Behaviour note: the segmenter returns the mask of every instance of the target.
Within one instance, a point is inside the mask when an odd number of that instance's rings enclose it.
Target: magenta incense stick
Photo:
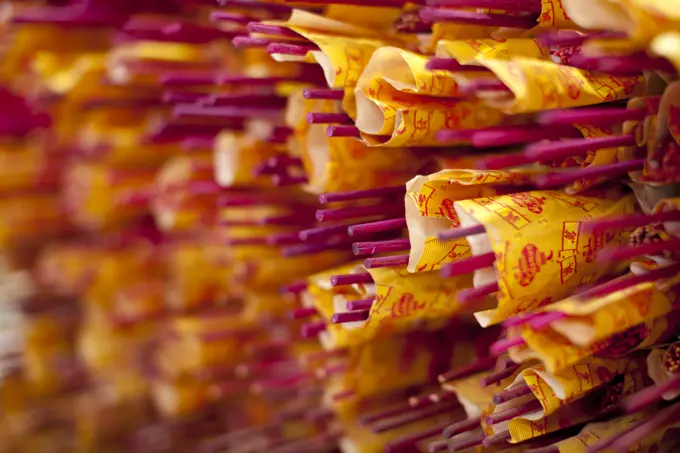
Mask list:
[[[489,296],[499,291],[499,287],[497,282],[493,282],[477,287],[469,288],[459,291],[456,295],[458,302],[462,304],[474,303],[480,301]]]
[[[318,46],[311,44],[295,44],[276,42],[278,43],[271,43],[266,46],[267,53],[272,54],[279,54],[295,56],[305,56],[309,52],[319,50]]]
[[[453,404],[445,404],[429,407],[423,410],[416,410],[394,420],[390,420],[371,426],[371,430],[376,434],[381,433],[402,427],[425,419],[434,417],[451,411],[458,406],[457,402]]]
[[[486,72],[490,71],[485,67],[483,66],[469,65],[465,65],[460,63],[456,60],[452,58],[448,58],[432,57],[426,65],[426,69],[433,70],[444,70],[456,72],[463,71],[482,72]]]
[[[385,453],[403,453],[403,449],[412,446],[421,441],[439,435],[442,430],[446,428],[447,424],[442,424],[405,437],[403,437],[395,441],[388,443],[385,447]]]
[[[306,99],[315,99],[338,100],[342,100],[344,97],[344,90],[340,89],[309,88],[303,90],[303,97]]]
[[[538,400],[531,400],[516,407],[510,408],[487,416],[485,420],[486,424],[490,426],[491,425],[507,421],[517,417],[542,410],[542,406]]]
[[[671,278],[680,273],[680,263],[655,269],[640,275],[634,275],[612,280],[597,286],[577,295],[581,299],[593,298],[598,297],[602,297],[642,283],[651,282],[668,278]]]
[[[473,236],[486,233],[485,229],[484,224],[474,225],[474,226],[458,228],[451,229],[444,232],[438,234],[438,238],[441,240],[452,240],[461,238],[469,236]]]
[[[508,12],[519,13],[541,13],[541,0],[427,0],[427,6],[440,6],[458,8],[488,8],[498,10],[504,10]]]
[[[498,405],[517,398],[531,394],[532,392],[530,388],[526,383],[522,382],[522,383],[514,385],[510,388],[494,395],[493,400],[494,404]]]
[[[642,170],[644,165],[644,160],[639,159],[630,161],[618,162],[613,164],[603,165],[592,165],[581,169],[559,173],[551,173],[537,176],[534,181],[537,187],[543,189],[558,188],[572,183],[577,180],[586,179],[607,178],[612,179],[618,176],[623,176],[629,173]]]
[[[325,321],[319,321],[313,322],[303,324],[301,328],[301,334],[303,338],[309,339],[314,338],[320,333],[326,330],[327,326]]]
[[[296,282],[286,285],[282,286],[280,290],[281,293],[290,294],[299,294],[307,289],[308,285],[305,281]]]
[[[469,419],[463,420],[452,424],[446,427],[442,432],[442,436],[447,439],[458,435],[475,429],[481,426],[481,418],[471,418]],[[482,439],[479,439],[480,444]]]
[[[438,376],[438,382],[443,383],[454,380],[465,378],[477,373],[480,373],[494,368],[496,364],[496,357],[484,357],[478,359],[474,362],[465,366],[449,371]]]
[[[425,7],[420,12],[420,18],[427,23],[454,23],[496,27],[528,29],[535,27],[537,23],[537,16],[515,16],[500,14],[481,13],[452,9],[440,8],[433,8]]]
[[[484,433],[476,433],[460,438],[450,439],[448,443],[448,447],[450,452],[463,451],[472,447],[481,446],[484,439]]]
[[[384,187],[380,188],[363,190],[340,192],[332,192],[319,195],[319,202],[323,204],[344,201],[350,201],[374,198],[382,198],[395,195],[393,196],[403,195],[405,192],[405,186],[401,185],[400,186]]]
[[[352,248],[354,255],[371,255],[381,253],[403,251],[409,251],[411,246],[409,239],[393,239],[395,240],[390,240],[371,242],[357,242],[353,244]]]
[[[662,400],[662,395],[667,392],[680,388],[680,374],[677,374],[672,377],[663,383],[642,389],[636,393],[623,403],[623,408],[626,413],[633,413],[638,412],[653,404],[657,403]]]
[[[680,211],[670,211],[660,212],[653,214],[634,214],[624,215],[619,217],[605,218],[590,221],[583,223],[583,228],[587,231],[591,231],[595,232],[610,229],[633,229],[656,223],[669,222],[680,222]]]
[[[409,259],[409,255],[397,255],[395,256],[379,257],[373,258],[369,258],[364,261],[364,265],[367,269],[371,269],[385,267],[396,267],[407,266]]]
[[[370,310],[356,310],[358,311],[353,311],[341,313],[334,313],[331,317],[331,324],[340,324],[352,322],[361,322],[367,320],[369,316]]]
[[[525,340],[521,337],[515,337],[517,338],[503,339],[498,341],[492,344],[490,348],[490,354],[495,357],[497,357],[508,351],[510,348],[525,345]]]
[[[541,125],[568,125],[579,124],[599,126],[609,126],[622,123],[626,121],[642,121],[648,114],[655,113],[644,109],[610,108],[600,108],[594,107],[592,108],[569,109],[563,110],[556,110],[539,113],[537,120]]]
[[[346,234],[348,226],[346,225],[333,225],[335,226],[317,227],[303,230],[298,233],[299,237],[302,241],[310,241],[324,239],[328,238],[332,236],[342,235]]]
[[[625,135],[623,136],[617,136],[583,139],[574,139],[529,145],[524,151],[524,156],[533,161],[551,161],[562,160],[574,156],[579,156],[584,155],[590,151],[594,151],[601,149],[636,145],[636,139],[634,135]]]
[[[246,26],[248,23],[257,21],[257,19],[251,16],[246,15],[228,11],[223,11],[220,10],[216,11],[212,11],[210,15],[210,20],[213,22],[228,22]]]
[[[306,119],[309,124],[337,124],[352,125],[355,123],[350,116],[344,113],[319,113],[311,112],[307,114]]]
[[[252,22],[247,25],[247,31],[250,33],[255,33],[274,36],[279,36],[289,38],[296,38],[302,41],[308,41],[305,37],[289,29],[282,26],[273,25],[265,24],[258,22]]]
[[[446,278],[463,275],[475,272],[477,270],[492,266],[494,264],[496,257],[494,252],[490,252],[485,254],[474,256],[447,264],[442,267],[441,272],[442,277]]]
[[[406,218],[396,218],[398,219],[393,219],[348,226],[347,231],[348,235],[351,236],[396,230],[407,228]]]
[[[347,302],[346,305],[347,310],[354,311],[369,310],[372,306],[374,302],[375,298],[368,298],[370,299],[365,299],[350,301]]]
[[[506,430],[487,437],[482,441],[482,445],[485,447],[499,446],[507,443],[511,436],[510,437],[509,431]]]
[[[623,246],[606,248],[598,252],[596,259],[603,262],[616,261],[623,261],[643,255],[661,255],[665,252],[674,251],[680,249],[680,238],[674,238],[667,241],[661,241],[633,246]]]
[[[540,331],[550,326],[552,323],[566,318],[567,314],[560,312],[548,312],[541,316],[538,316],[529,320],[528,319],[528,324],[532,330],[536,331]]]
[[[330,280],[331,286],[343,286],[357,284],[369,284],[373,283],[373,279],[370,273],[354,273],[356,274],[336,275],[331,276]]]
[[[279,187],[292,186],[304,184],[308,183],[308,178],[305,176],[292,176],[285,174],[277,174],[272,176],[272,182],[275,186]]]
[[[386,203],[367,206],[327,209],[322,209],[317,211],[315,215],[318,222],[332,221],[338,221],[364,217],[372,217],[382,215],[399,214],[404,212],[404,202],[392,203]]]
[[[328,137],[333,137],[356,138],[361,138],[361,132],[357,127],[353,126],[333,125],[329,125],[326,131]]]
[[[519,369],[520,365],[511,365],[504,369],[493,372],[484,377],[480,381],[480,385],[483,387],[487,387],[491,385],[500,383],[503,380],[511,376]]]

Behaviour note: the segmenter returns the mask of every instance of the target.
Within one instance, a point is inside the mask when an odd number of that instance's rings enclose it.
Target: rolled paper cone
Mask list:
[[[538,411],[542,409],[541,403],[537,400],[531,400],[516,407],[510,408],[497,413],[488,415],[485,419],[486,424],[490,426],[491,425],[504,422],[523,415]]]
[[[675,404],[654,413],[648,420],[638,425],[632,430],[620,435],[612,444],[612,451],[624,452],[630,450],[631,445],[635,445],[645,438],[650,436],[658,430],[672,423],[676,423],[680,415],[680,404]]]
[[[475,168],[482,170],[494,170],[525,165],[533,162],[532,160],[527,158],[523,153],[507,153],[509,154],[504,154],[485,158],[483,157],[475,161]]]
[[[374,302],[373,298],[368,299],[364,299],[351,301],[347,301],[346,306],[347,310],[352,311],[370,310]]]
[[[612,178],[625,175],[628,173],[641,170],[644,166],[644,160],[640,159],[627,161],[606,165],[591,166],[572,171],[568,171],[561,173],[553,173],[537,176],[534,181],[537,187],[541,189],[558,188],[572,183],[577,180],[583,179]]]
[[[660,212],[653,214],[631,214],[618,217],[598,219],[586,222],[584,222],[583,227],[585,231],[599,231],[609,229],[633,229],[656,223],[671,222],[680,222],[680,211],[675,210],[671,211]]]
[[[319,202],[323,204],[336,202],[360,200],[374,198],[381,198],[394,195],[403,195],[406,191],[405,186],[401,185],[399,186],[385,187],[373,189],[341,192],[332,192],[319,195]]]
[[[465,95],[474,95],[479,92],[483,91],[506,92],[511,93],[510,89],[500,80],[476,79],[460,87],[460,91]]]
[[[446,451],[448,450],[448,442],[446,441],[435,441],[428,444],[428,452],[430,453],[434,453]]]
[[[315,216],[318,222],[346,220],[354,218],[369,217],[380,215],[398,214],[401,213],[402,215],[405,209],[403,202],[401,203],[385,203],[367,206],[327,209],[317,210]]]
[[[398,256],[377,257],[373,258],[369,258],[364,261],[364,266],[368,269],[372,269],[384,267],[394,267],[407,266],[409,259],[409,255],[396,255]]]
[[[298,294],[307,289],[308,285],[305,281],[296,282],[286,285],[285,285],[280,288],[280,292],[283,294]]]
[[[302,337],[308,339],[315,338],[320,333],[326,330],[327,326],[324,321],[320,321],[316,322],[312,322],[303,324],[301,328],[301,333]]]
[[[514,385],[509,389],[505,390],[494,395],[493,400],[494,404],[498,405],[517,398],[528,395],[532,393],[531,389],[526,383],[522,382],[521,384]]]
[[[539,331],[549,327],[552,323],[566,318],[567,314],[560,312],[548,312],[541,316],[538,316],[529,320],[528,324],[533,331]]]
[[[242,25],[246,25],[257,20],[253,17],[241,14],[227,11],[212,11],[210,15],[210,22],[229,22],[236,23]]]
[[[347,230],[348,235],[351,236],[396,230],[406,228],[407,224],[405,218],[400,218],[396,219],[393,219],[349,226]]]
[[[432,8],[426,7],[419,12],[420,19],[427,23],[453,23],[495,27],[514,28],[529,29],[535,27],[537,23],[537,16],[514,16],[502,14],[497,14],[481,13],[451,9],[441,8]]]
[[[487,387],[493,384],[499,383],[503,380],[511,376],[519,369],[519,365],[514,365],[506,368],[502,370],[496,371],[484,377],[480,381],[480,386]]]
[[[660,255],[666,251],[674,251],[680,249],[680,238],[674,238],[667,241],[661,241],[644,244],[636,246],[626,246],[606,248],[598,252],[597,256],[597,260],[602,262],[615,261],[624,261],[638,256],[647,255]]]
[[[680,273],[680,264],[675,264],[669,266],[655,269],[642,275],[620,278],[613,280],[597,286],[577,295],[580,299],[586,299],[600,297],[643,283],[650,282],[673,277]]]
[[[441,272],[442,277],[446,278],[468,274],[472,273],[478,270],[492,266],[496,260],[496,256],[494,252],[490,252],[483,254],[446,264],[442,267]]]
[[[484,357],[478,359],[474,362],[465,366],[449,371],[438,376],[438,382],[443,383],[464,378],[487,370],[493,369],[496,364],[496,357]]]
[[[471,418],[469,419],[463,420],[452,424],[446,427],[442,432],[442,436],[447,439],[458,435],[475,429],[481,427],[481,418]]]
[[[379,411],[371,414],[360,416],[358,418],[359,423],[363,425],[367,425],[378,421],[403,415],[412,411],[414,409],[408,404],[400,404],[400,405]]]
[[[448,447],[450,452],[462,451],[474,447],[481,446],[483,441],[485,437],[483,433],[476,434],[459,439],[452,439],[448,441]]]
[[[360,138],[361,136],[360,130],[356,126],[351,126],[329,125],[326,131],[328,137],[341,137],[356,138]]]
[[[439,6],[459,8],[488,8],[498,10],[503,10],[508,12],[523,13],[542,13],[541,4],[540,0],[427,0],[427,6]]]
[[[246,28],[249,33],[256,33],[275,36],[279,36],[293,38],[298,38],[307,41],[303,36],[287,28],[280,26],[265,24],[258,22],[252,22],[248,24]]]
[[[299,232],[299,237],[302,241],[306,241],[324,239],[334,236],[346,234],[347,229],[347,225],[336,225],[334,226],[320,227],[303,230]]]
[[[439,435],[442,430],[446,428],[447,424],[442,424],[424,430],[420,432],[404,437],[386,444],[384,449],[385,453],[402,453],[404,448],[406,448],[426,439]]]
[[[277,174],[272,176],[272,182],[275,186],[280,187],[284,187],[305,184],[308,182],[308,178],[305,176],[292,176],[285,174]]]
[[[344,96],[344,90],[340,89],[334,89],[312,88],[308,88],[303,90],[303,99],[315,99],[338,100],[343,100]]]
[[[477,235],[485,233],[485,228],[483,224],[460,228],[451,229],[444,232],[438,234],[438,238],[443,241],[450,240],[458,239],[464,237]]]
[[[489,447],[501,445],[505,444],[510,437],[509,431],[506,430],[490,436],[485,437],[482,443],[483,446],[488,448]]]
[[[308,52],[315,51],[319,50],[318,46],[310,44],[299,44],[277,43],[271,43],[266,46],[267,53],[272,54],[278,54],[298,56],[305,56]]]
[[[533,144],[525,148],[524,152],[524,156],[533,161],[553,161],[566,159],[573,156],[581,156],[590,151],[595,151],[601,149],[616,147],[632,146],[636,146],[636,138],[632,135],[624,135],[622,136],[616,136],[585,139],[575,139]]]
[[[457,403],[453,404],[444,404],[427,408],[423,410],[414,411],[395,420],[390,420],[371,427],[372,432],[377,434],[385,432],[405,426],[415,422],[423,420],[437,416],[441,414],[451,412],[455,407],[459,407]]]
[[[644,109],[610,108],[581,108],[577,109],[555,110],[543,112],[538,115],[537,122],[543,125],[567,125],[580,124],[598,126],[609,126],[622,123],[626,121],[641,121],[648,115],[648,111]]]
[[[359,322],[367,320],[369,316],[370,310],[361,310],[359,311],[355,311],[340,313],[334,313],[331,317],[331,323],[336,324],[340,324],[352,322]]]
[[[307,114],[306,119],[309,124],[339,124],[352,125],[355,123],[349,115],[342,113],[331,113],[315,112],[311,112]]]
[[[517,338],[503,339],[498,341],[492,344],[490,348],[490,354],[495,357],[497,357],[506,352],[512,347],[515,347],[525,345],[525,340],[521,337],[515,337]]]
[[[373,283],[373,279],[370,273],[356,273],[354,274],[338,275],[334,275],[330,277],[330,282],[332,287],[339,286],[344,286],[356,284],[369,284]]]
[[[536,142],[540,140],[553,140],[566,137],[581,137],[580,132],[575,128],[571,126],[564,126],[549,128],[533,124],[489,128],[485,130],[478,130],[473,133],[471,137],[471,141],[474,146],[478,148],[484,148]]]
[[[397,239],[393,240],[389,240],[372,242],[357,242],[353,244],[352,248],[354,255],[372,255],[374,254],[410,250],[411,245],[409,239]]]
[[[627,413],[633,413],[638,412],[652,405],[662,401],[662,395],[670,391],[680,389],[680,374],[675,374],[675,375],[663,383],[642,389],[633,395],[622,404],[623,410]]]
[[[460,63],[456,60],[452,58],[447,58],[433,57],[426,63],[426,68],[430,70],[464,71],[471,71],[488,72],[489,70],[485,67],[481,66],[469,65],[464,65]]]
[[[499,287],[497,282],[493,282],[479,287],[467,288],[458,292],[456,295],[459,303],[463,304],[474,303],[479,301],[490,295],[495,293],[499,291]]]

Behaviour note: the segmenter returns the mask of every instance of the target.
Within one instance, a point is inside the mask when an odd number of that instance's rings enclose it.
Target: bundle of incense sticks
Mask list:
[[[427,0],[304,1],[210,0],[6,1],[0,24],[0,305],[0,452],[297,453],[531,452],[535,453],[676,452],[680,389],[680,80],[680,2],[641,0]]]

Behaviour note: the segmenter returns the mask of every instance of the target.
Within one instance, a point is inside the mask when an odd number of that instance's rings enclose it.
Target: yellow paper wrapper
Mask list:
[[[546,48],[539,41],[532,39],[518,39],[484,39],[462,40],[443,40],[438,42],[436,53],[437,57],[453,58],[463,64],[469,63],[473,63],[478,60],[490,59],[499,60],[508,60],[519,56],[528,58],[539,59],[549,59],[550,57]]]
[[[582,223],[589,219],[633,213],[635,197],[616,192],[585,196],[570,195],[556,191],[536,191],[454,202],[462,227],[483,223],[487,232],[487,237],[474,236],[468,237],[475,255],[492,251],[496,254],[495,270],[500,289],[497,310],[476,313],[478,321],[484,326],[502,321],[510,316],[545,305],[568,296],[579,286],[593,282],[615,268],[610,269],[594,261],[595,253],[605,245],[623,244],[628,237],[625,231],[612,231],[595,235],[580,230]]]

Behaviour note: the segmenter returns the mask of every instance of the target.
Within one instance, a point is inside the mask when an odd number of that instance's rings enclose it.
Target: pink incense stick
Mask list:
[[[237,48],[266,48],[270,44],[274,42],[280,42],[280,40],[276,40],[267,38],[259,38],[244,36],[238,36],[232,39],[232,44]]]
[[[474,447],[482,445],[484,438],[484,433],[478,433],[462,438],[450,439],[448,442],[448,447],[450,452],[461,451]]]
[[[372,198],[381,198],[393,195],[403,195],[405,192],[405,187],[401,185],[399,186],[395,186],[372,189],[341,192],[330,192],[319,195],[319,202],[323,204],[344,201],[350,201],[367,199]]]
[[[498,10],[504,10],[508,12],[519,13],[541,13],[541,4],[540,0],[427,0],[427,6],[439,6],[461,8],[488,8]]]
[[[369,284],[373,283],[373,279],[370,273],[354,273],[356,274],[336,275],[331,276],[330,280],[331,286],[344,286],[356,284]]]
[[[543,189],[558,188],[572,183],[577,180],[586,179],[592,180],[598,178],[613,178],[619,176],[623,176],[631,172],[642,170],[644,163],[644,159],[638,159],[629,161],[619,162],[613,164],[593,166],[589,166],[581,169],[559,173],[551,173],[537,176],[534,181],[537,187]]]
[[[366,425],[382,420],[406,414],[412,412],[413,408],[408,404],[400,404],[400,405],[386,409],[370,414],[358,417],[359,424]]]
[[[223,94],[212,94],[206,97],[204,101],[205,104],[219,107],[248,105],[249,107],[274,108],[285,108],[287,100],[286,98],[272,94],[255,94],[233,93],[225,93]]]
[[[646,437],[650,436],[655,432],[661,428],[677,421],[680,416],[680,404],[674,404],[655,413],[642,423],[638,425],[632,430],[620,435],[612,444],[612,450],[620,452],[629,451],[631,446],[637,444]]]
[[[459,405],[455,401],[453,405],[449,403],[430,407],[423,410],[412,411],[406,415],[393,420],[389,420],[372,426],[371,429],[373,433],[377,434],[385,432],[405,426],[415,422],[430,418],[446,413],[450,412]]]
[[[536,16],[513,16],[501,14],[490,14],[442,8],[423,8],[419,14],[420,18],[427,23],[454,23],[475,25],[496,27],[515,28],[529,29],[536,26],[537,20]]]
[[[528,320],[528,324],[532,330],[536,331],[540,331],[550,326],[554,322],[567,318],[568,315],[566,313],[554,311],[555,312],[549,312],[537,317]]]
[[[413,396],[408,399],[409,403],[412,408],[417,409],[432,406],[434,403],[429,394],[421,396]]]
[[[436,436],[449,425],[445,424],[442,424],[437,426],[424,430],[415,434],[410,435],[391,442],[385,445],[384,453],[403,453],[404,449],[426,439]]]
[[[248,238],[228,238],[224,241],[226,245],[235,246],[262,245],[266,245],[266,241],[264,237],[250,237]]]
[[[448,230],[444,232],[438,234],[438,238],[443,241],[448,240],[452,240],[461,238],[469,236],[473,236],[486,233],[485,228],[483,224],[479,224],[468,227],[458,228]]]
[[[409,239],[396,239],[394,240],[390,240],[370,242],[357,242],[353,244],[352,248],[354,255],[372,255],[382,253],[402,251],[409,251],[411,246]]]
[[[493,369],[496,364],[496,357],[484,357],[478,359],[474,362],[465,366],[449,371],[438,376],[438,382],[443,383],[467,377],[477,373]]]
[[[354,311],[339,313],[334,313],[331,317],[331,324],[340,324],[352,322],[359,322],[367,320],[369,316],[370,310],[358,310]]]
[[[229,22],[238,24],[242,25],[246,25],[257,20],[251,16],[227,11],[212,11],[210,15],[210,22]]]
[[[447,391],[443,391],[441,392],[433,393],[429,395],[429,399],[434,403],[438,403],[451,400],[457,400],[457,397],[455,392]]]
[[[659,71],[674,74],[677,72],[673,65],[665,58],[657,57],[653,57],[644,54],[611,56],[601,56],[594,57],[581,54],[577,54],[570,57],[569,64],[576,67],[589,70],[605,72],[611,74],[623,76],[640,74],[642,70]]]
[[[326,239],[333,236],[342,235],[346,234],[347,229],[347,225],[333,225],[335,226],[319,227],[303,230],[299,232],[299,238],[303,241],[310,241],[315,240]]]
[[[662,400],[662,395],[670,391],[680,389],[680,374],[677,374],[666,381],[660,384],[645,388],[637,392],[623,403],[623,410],[627,413],[633,413],[638,412],[653,404],[654,404]]]
[[[475,272],[477,270],[489,267],[494,264],[496,257],[494,251],[480,255],[474,256],[447,264],[442,267],[441,272],[442,277],[446,278],[463,275]]]
[[[258,9],[266,11],[270,13],[286,14],[292,11],[291,7],[279,3],[271,2],[264,2],[249,0],[219,0],[218,3],[220,7],[235,6],[237,9],[246,8]],[[213,4],[216,2],[212,1],[208,2]]]
[[[506,444],[511,437],[508,430],[483,438],[482,445],[487,448],[489,447]]]
[[[537,120],[541,125],[563,125],[584,124],[598,126],[609,126],[622,123],[626,121],[642,121],[650,112],[645,109],[609,108],[595,108],[585,108],[547,111],[539,114]]]
[[[446,427],[442,432],[442,436],[447,439],[458,435],[475,429],[481,426],[481,418],[471,418],[469,419],[463,420],[452,424]]]
[[[514,399],[522,397],[528,395],[532,393],[531,389],[526,383],[522,383],[513,386],[509,389],[505,390],[494,395],[493,400],[494,404],[498,405]]]
[[[512,365],[500,370],[496,371],[484,377],[480,381],[480,386],[485,387],[499,383],[503,380],[511,376],[519,369],[520,365]]]
[[[361,132],[357,127],[353,126],[330,125],[327,129],[327,136],[330,137],[360,138],[361,138]]]
[[[307,114],[306,119],[309,124],[339,124],[352,125],[355,123],[349,115],[342,113],[329,113],[315,112],[311,112]]]
[[[403,214],[405,208],[403,202],[396,203],[386,203],[366,206],[317,210],[315,217],[320,222],[346,220],[354,218],[369,217],[380,215]]]
[[[281,110],[279,106],[271,107],[262,107],[252,106],[248,107],[238,106],[212,106],[189,104],[179,104],[174,107],[172,113],[174,118],[186,118],[205,117],[218,119],[221,118],[234,118],[253,117],[277,119],[281,114]]]
[[[320,333],[326,330],[327,326],[325,321],[318,321],[316,322],[312,322],[303,324],[301,328],[301,334],[303,338],[309,339],[317,337],[319,333]]]
[[[266,236],[266,243],[272,246],[283,245],[298,244],[302,242],[297,231],[291,233],[286,233],[274,234]]]
[[[251,22],[246,26],[248,33],[256,33],[275,36],[279,36],[291,38],[297,38],[304,41],[308,40],[303,36],[287,28],[280,26],[265,24],[258,22]]]
[[[396,230],[406,228],[407,224],[405,218],[399,218],[397,219],[393,219],[368,223],[353,225],[347,228],[348,235],[351,236]]]
[[[549,161],[562,160],[574,156],[580,156],[584,155],[588,152],[608,148],[632,146],[636,146],[636,139],[634,135],[625,135],[623,136],[617,136],[583,139],[574,139],[529,145],[524,151],[524,156],[533,161]]]
[[[351,311],[355,311],[370,310],[374,302],[375,298],[368,298],[370,299],[365,299],[350,301],[347,302],[346,305],[347,310]]]
[[[460,92],[467,96],[475,95],[482,91],[505,92],[511,95],[511,91],[501,80],[485,79],[481,78],[472,81],[460,87]]]
[[[271,43],[266,46],[267,53],[272,54],[279,54],[295,56],[304,56],[310,52],[319,50],[318,46],[311,44],[296,44],[282,43]]]
[[[306,243],[284,247],[281,251],[282,256],[287,257],[291,257],[326,252],[332,250],[345,250],[350,243],[334,240],[336,238],[331,238],[328,241],[319,243]]]
[[[383,257],[369,258],[364,261],[364,266],[368,269],[372,269],[386,267],[398,267],[407,265],[409,260],[409,255],[397,255],[395,256],[389,256]]]
[[[428,452],[431,453],[436,453],[446,451],[448,450],[448,441],[441,440],[439,441],[434,441],[429,443],[428,446]]]
[[[493,170],[513,167],[520,166],[532,163],[532,160],[527,158],[523,153],[509,153],[495,156],[483,157],[475,161],[475,168],[481,170]]]
[[[541,410],[542,408],[541,403],[537,400],[531,400],[516,407],[510,408],[497,413],[491,414],[486,417],[485,421],[488,426],[510,420],[517,417]]]
[[[558,30],[550,31],[544,34],[540,35],[538,39],[547,46],[552,47],[566,47],[579,46],[591,39],[622,39],[627,37],[626,33],[602,31],[584,32],[579,32],[571,30],[563,30]]]
[[[497,282],[493,282],[488,284],[477,287],[469,288],[459,291],[456,295],[458,302],[462,304],[474,303],[480,301],[489,296],[499,291],[499,287]]]
[[[489,71],[485,66],[466,65],[459,63],[456,59],[448,58],[432,57],[426,65],[426,69],[433,70],[462,71],[488,72]]]
[[[308,183],[308,178],[305,176],[292,176],[285,174],[277,174],[272,176],[272,182],[275,186],[279,187],[292,186],[304,184]]]
[[[674,238],[667,241],[661,241],[648,243],[635,246],[625,246],[606,248],[600,251],[597,256],[597,260],[602,262],[615,261],[623,261],[643,255],[660,255],[667,251],[674,251],[680,249],[680,238]]]
[[[213,149],[215,141],[215,136],[196,136],[184,139],[180,142],[180,146],[184,149],[188,151],[196,151],[208,149]]]
[[[572,137],[581,137],[580,131],[570,125],[564,126],[558,126],[550,128],[533,124],[524,124],[526,125],[506,126],[499,126],[473,131],[471,138],[472,145],[478,148],[483,148],[503,146],[526,143],[532,143],[541,140],[554,140],[559,138]]]
[[[514,337],[516,338],[504,339],[497,341],[491,345],[490,350],[490,354],[495,357],[497,357],[508,351],[512,347],[522,346],[526,344],[524,339],[521,337]]]
[[[597,286],[577,295],[579,298],[584,299],[602,297],[642,283],[651,282],[673,277],[680,273],[680,264],[674,264],[669,266],[655,269],[639,276],[634,275],[612,280]]]
[[[300,373],[295,375],[253,382],[252,386],[253,390],[258,393],[266,390],[287,389],[301,384],[305,381],[309,380],[312,376],[307,373]]]
[[[314,99],[337,100],[342,100],[344,97],[344,90],[340,89],[309,88],[303,90],[303,95],[304,99]]]
[[[169,72],[162,73],[159,78],[159,83],[163,86],[173,87],[196,86],[206,85],[211,86],[216,84],[218,73],[214,71],[196,71],[192,72],[186,71],[177,71],[173,72],[167,71]]]
[[[656,223],[669,222],[680,222],[680,211],[670,211],[660,212],[653,214],[629,214],[618,217],[598,219],[583,223],[583,230],[588,231],[596,232],[610,229],[633,229]]]
[[[286,285],[285,285],[280,288],[280,292],[283,294],[299,294],[307,289],[308,285],[305,281],[296,282]]]

